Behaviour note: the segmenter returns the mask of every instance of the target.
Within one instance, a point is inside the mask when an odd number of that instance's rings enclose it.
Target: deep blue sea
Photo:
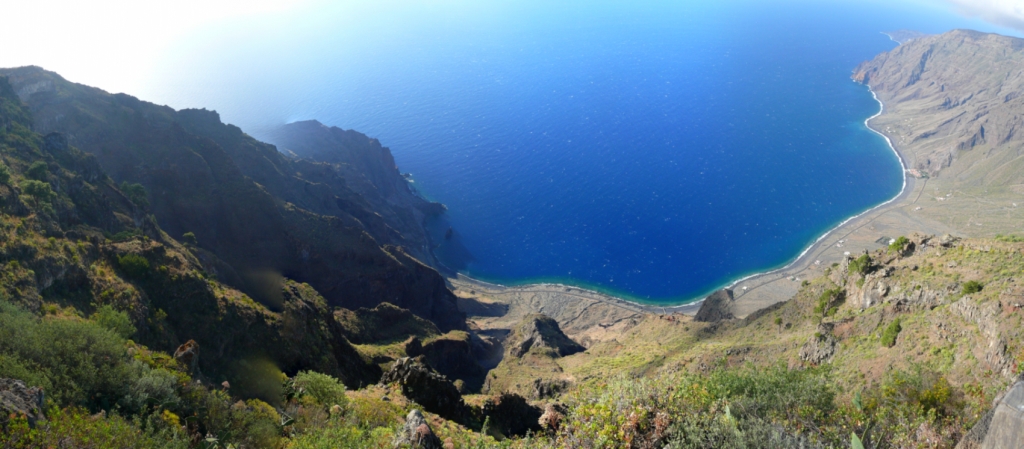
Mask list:
[[[143,97],[180,107],[205,105],[257,137],[267,128],[290,120],[311,119],[372,135],[391,148],[402,171],[411,173],[419,192],[449,207],[441,222],[432,223],[440,246],[435,252],[444,264],[474,278],[508,284],[552,281],[592,288],[643,301],[666,303],[696,299],[739,278],[787,264],[819,236],[842,221],[897,195],[903,181],[898,159],[882,138],[865,127],[864,120],[880,109],[867,88],[849,80],[855,65],[897,45],[879,31],[907,28],[936,33],[957,27],[986,28],[943,9],[913,2],[651,2],[505,1],[393,2],[375,6],[351,4],[277,18],[254,28],[251,23],[209,31],[182,45],[168,67],[187,67],[171,72]],[[449,225],[455,238],[442,238]]]

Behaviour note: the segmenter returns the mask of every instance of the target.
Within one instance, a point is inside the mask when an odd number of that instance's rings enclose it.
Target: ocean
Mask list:
[[[589,288],[648,303],[672,304],[697,299],[744,276],[787,265],[818,237],[842,221],[898,195],[903,181],[900,162],[883,138],[863,123],[880,109],[867,88],[849,80],[855,65],[897,45],[879,31],[907,28],[936,33],[956,27],[984,28],[943,9],[916,2],[631,2],[450,1],[328,5],[255,24],[224,25],[180,44],[142,98],[181,107],[207,106],[256,137],[283,122],[312,119],[379,138],[425,197],[448,205],[448,213],[432,224],[439,260],[449,268],[481,280],[506,284],[556,282]]]

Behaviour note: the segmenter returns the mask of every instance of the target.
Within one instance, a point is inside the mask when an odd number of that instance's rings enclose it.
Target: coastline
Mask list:
[[[737,280],[722,288],[731,289],[744,282],[758,277],[765,276],[788,270],[798,265],[802,261],[806,262],[806,257],[828,237],[834,233],[841,230],[852,222],[893,204],[908,194],[913,189],[907,190],[909,177],[904,156],[893,144],[890,138],[882,132],[870,126],[870,121],[882,115],[885,110],[884,103],[880,100],[872,89],[868,86],[869,91],[880,106],[879,112],[866,119],[864,123],[866,128],[884,138],[888,146],[894,153],[901,166],[902,178],[902,185],[900,190],[895,196],[884,202],[846,219],[820,236],[806,248],[790,263],[780,268],[753,274]]]
[[[822,234],[802,251],[790,262],[780,267],[748,275],[717,288],[704,297],[678,304],[651,305],[576,286],[557,283],[541,283],[513,286],[507,286],[479,280],[460,274],[448,278],[451,285],[466,288],[476,287],[488,290],[491,295],[505,295],[517,293],[526,293],[543,296],[560,295],[601,302],[610,306],[638,313],[680,313],[690,315],[696,314],[705,300],[712,294],[723,289],[734,290],[734,303],[741,305],[738,315],[743,315],[791,297],[796,289],[785,289],[781,292],[759,301],[740,301],[747,293],[771,283],[788,278],[799,281],[795,276],[817,265],[810,260],[832,246],[831,242],[825,247],[826,241],[846,230],[850,231],[847,235],[863,226],[860,222],[871,214],[882,213],[900,205],[915,189],[915,178],[909,177],[905,156],[885,133],[871,126],[871,121],[885,113],[885,105],[868,85],[869,91],[880,107],[878,112],[864,120],[865,127],[883,138],[900,163],[902,178],[901,190],[892,198],[846,219]]]

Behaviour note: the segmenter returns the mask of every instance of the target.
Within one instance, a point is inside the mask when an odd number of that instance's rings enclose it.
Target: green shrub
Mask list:
[[[35,386],[49,387],[46,399],[60,405],[82,405],[94,410],[110,408],[122,396],[129,384],[134,381],[128,366],[128,358],[124,340],[113,332],[91,321],[72,318],[49,318],[41,319],[18,307],[8,303],[0,302],[0,353],[5,357],[7,369],[15,370],[20,369],[30,371],[32,379],[25,379]]]
[[[197,239],[194,233],[192,232],[187,232],[183,234],[183,241],[187,244],[194,246],[198,245],[197,244]]]
[[[857,273],[863,275],[867,274],[870,270],[871,264],[871,259],[869,255],[864,254],[849,263],[848,268],[849,273]]]
[[[47,180],[49,171],[49,167],[47,163],[43,161],[36,161],[27,168],[24,173],[27,178],[34,180],[43,181]]]
[[[49,202],[56,198],[56,195],[53,191],[48,183],[36,180],[23,180],[20,185],[22,192],[44,202]]]
[[[347,404],[344,385],[337,379],[328,375],[311,371],[301,371],[292,380],[293,387],[298,395],[306,394],[311,396],[320,404],[327,407],[338,405],[344,408]]]
[[[1017,243],[1024,242],[1024,236],[998,234],[995,236],[995,240],[1003,242]]]
[[[31,386],[43,387],[44,391],[49,392],[51,388],[49,380],[44,374],[26,364],[17,354],[0,354],[0,378],[8,378],[20,380]]]
[[[898,334],[900,333],[902,329],[900,319],[898,318],[888,325],[883,332],[881,338],[881,342],[884,346],[888,347],[892,347],[895,345]]]
[[[178,381],[178,376],[162,368],[153,369],[141,361],[132,361],[131,368],[135,379],[119,402],[122,409],[132,413],[142,413],[151,408],[156,407],[166,408],[176,406],[180,401],[176,388]]]
[[[123,194],[134,204],[141,207],[148,207],[149,205],[146,189],[141,184],[133,183],[128,183],[127,181],[123,181],[119,187]]]
[[[842,300],[844,293],[842,289],[837,287],[831,289],[825,290],[819,297],[814,309],[814,313],[826,316],[830,316],[836,312],[837,308],[833,306]]]
[[[389,427],[401,421],[405,416],[405,410],[400,406],[391,401],[383,401],[375,397],[368,397],[365,395],[357,395],[349,401],[346,412],[348,417],[353,421],[358,423],[365,428]]]
[[[983,284],[982,284],[977,281],[968,281],[963,284],[962,288],[962,292],[964,295],[976,293],[980,292],[983,288]]]
[[[871,398],[869,402],[907,405],[914,409],[920,410],[926,414],[932,411],[939,416],[956,416],[963,407],[962,394],[955,391],[953,387],[944,376],[921,365],[915,364],[908,371],[896,370],[889,373],[879,390],[871,392],[882,397]]]
[[[1,162],[0,163],[0,184],[8,184],[11,178],[11,172],[8,166]]]
[[[889,244],[888,249],[891,252],[898,252],[902,251],[905,246],[910,242],[905,236],[901,236],[896,239],[893,243]]]
[[[92,448],[185,449],[189,447],[187,435],[179,429],[163,427],[159,429],[152,428],[144,431],[138,425],[115,414],[100,418],[91,417],[89,411],[79,408],[61,409],[53,408],[48,412],[46,420],[39,423],[35,429],[30,428],[25,418],[15,418],[4,432],[0,432],[0,447],[14,449],[57,448]]]
[[[307,433],[292,440],[290,448],[299,449],[354,449],[391,447],[397,430],[392,427],[379,427],[368,430],[351,425],[340,418],[334,417],[326,428],[319,431]]]
[[[132,278],[141,278],[148,274],[150,270],[150,264],[147,259],[140,255],[132,253],[128,253],[117,257],[119,268]]]
[[[752,367],[725,369],[714,372],[709,376],[707,388],[712,397],[730,401],[733,411],[738,417],[747,416],[755,416],[764,419],[782,419],[793,421],[820,419],[835,408],[836,391],[825,376],[827,368],[805,369],[789,369],[784,365],[780,364],[768,367]]]
[[[143,235],[139,229],[132,229],[119,232],[110,236],[109,235],[109,239],[115,242],[122,242],[130,240],[138,236]]]
[[[121,312],[114,309],[109,305],[103,305],[89,318],[98,324],[114,332],[123,338],[128,339],[137,331],[128,316],[125,312]]]

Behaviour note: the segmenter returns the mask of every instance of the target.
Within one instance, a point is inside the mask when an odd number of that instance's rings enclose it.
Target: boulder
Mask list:
[[[390,370],[383,375],[380,381],[382,385],[397,383],[400,387],[404,396],[420,405],[428,411],[457,422],[466,422],[471,415],[470,409],[464,402],[462,396],[455,385],[444,376],[435,372],[421,360],[405,357],[396,361]]]
[[[394,447],[409,447],[417,449],[442,449],[441,440],[434,433],[419,410],[414,409],[407,415],[405,423],[402,430],[396,437],[393,443]]]
[[[44,394],[42,389],[37,387],[29,387],[21,380],[0,378],[0,425],[5,425],[9,415],[24,415],[28,420],[29,426],[34,426],[38,420],[44,418]]]
[[[584,351],[584,347],[572,340],[564,334],[555,320],[545,315],[535,313],[526,316],[513,331],[509,338],[508,355],[514,358],[520,358],[532,349],[547,350],[552,356],[562,357]]]

